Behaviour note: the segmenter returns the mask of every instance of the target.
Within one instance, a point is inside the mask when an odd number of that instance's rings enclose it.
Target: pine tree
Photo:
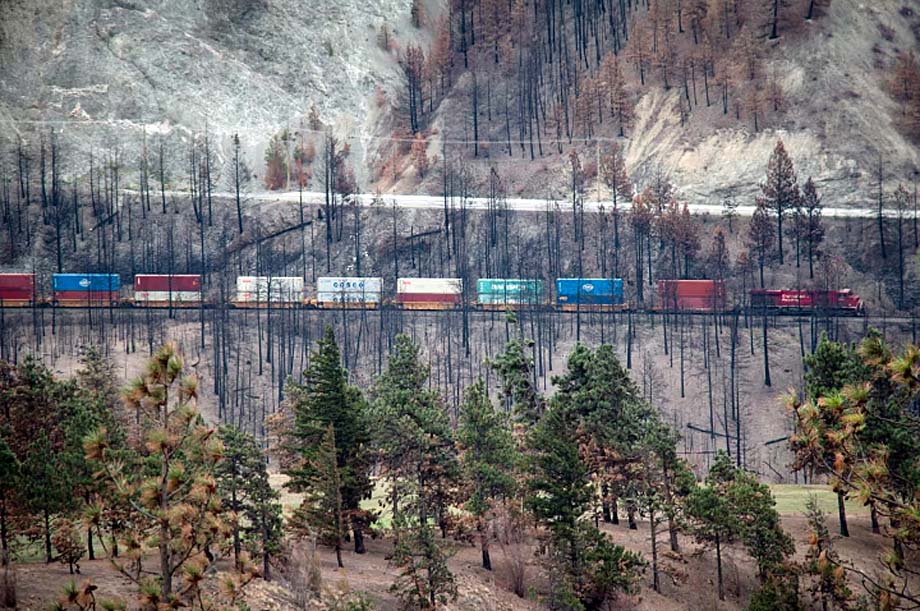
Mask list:
[[[467,389],[461,410],[457,438],[462,452],[461,459],[465,477],[469,487],[468,500],[464,506],[476,519],[476,526],[481,545],[483,569],[493,570],[489,551],[490,531],[489,524],[498,504],[511,497],[515,489],[514,471],[516,455],[515,444],[505,416],[495,411],[481,378]]]
[[[707,272],[710,278],[721,281],[725,280],[727,273],[731,266],[729,254],[724,233],[718,226],[714,232],[710,248],[706,256],[706,264]]]
[[[53,561],[52,541],[54,516],[71,508],[73,504],[69,491],[68,475],[61,462],[60,453],[55,450],[47,433],[43,431],[32,444],[29,451],[21,462],[21,481],[24,485],[21,492],[28,510],[37,517],[41,524],[46,564]]]
[[[810,176],[803,187],[802,196],[802,208],[804,216],[803,238],[806,242],[809,266],[809,279],[814,277],[813,261],[824,238],[825,232],[821,220],[823,206],[813,180]]]
[[[729,501],[741,524],[740,538],[749,554],[756,562],[761,580],[782,571],[783,564],[787,557],[794,552],[794,543],[781,527],[779,515],[775,508],[775,500],[768,486],[758,481],[755,475],[736,467],[734,480],[729,487]]]
[[[841,565],[839,557],[834,548],[826,523],[826,516],[819,506],[816,495],[811,494],[808,498],[806,506],[806,517],[810,531],[809,548],[806,554],[805,571],[816,579],[809,591],[820,601],[824,611],[832,604],[837,608],[845,608],[853,595],[847,583],[845,568]]]
[[[273,135],[265,151],[264,157],[265,163],[265,170],[264,183],[269,190],[276,190],[287,187],[288,168],[288,153],[287,148],[284,142],[287,137],[287,132]]]
[[[429,523],[418,523],[407,520],[407,515],[401,514],[394,519],[394,527],[399,534],[391,562],[400,571],[390,589],[403,603],[402,608],[408,610],[435,610],[456,599],[458,591],[455,579],[447,565],[447,556],[436,541],[433,529]]]
[[[799,191],[796,174],[791,159],[786,151],[783,141],[778,140],[768,163],[766,181],[760,185],[764,205],[776,218],[777,225],[775,234],[778,240],[777,250],[780,266],[784,263],[783,242],[783,221],[789,210],[795,206],[799,197]]]
[[[739,536],[741,527],[738,517],[733,511],[726,493],[727,486],[734,468],[728,455],[720,451],[717,455],[706,481],[706,485],[695,488],[688,497],[685,508],[689,519],[691,532],[697,540],[707,546],[713,546],[716,552],[718,600],[725,600],[722,561],[722,548],[732,542]]]
[[[436,392],[427,388],[428,368],[421,363],[418,346],[406,335],[398,335],[385,370],[378,378],[374,387],[374,409],[377,428],[375,438],[381,465],[390,485],[390,502],[395,521],[402,513],[412,514],[420,525],[433,518],[445,535],[448,526],[449,508],[457,499],[460,476],[460,466],[448,417]],[[404,522],[411,518],[402,516]]]
[[[10,546],[10,538],[8,521],[11,514],[11,507],[13,503],[13,497],[19,487],[20,467],[19,461],[12,451],[4,438],[0,434],[0,566],[5,566],[9,560]]]
[[[232,538],[234,561],[237,567],[241,566],[241,555],[244,543],[248,542],[253,549],[262,559],[262,575],[266,580],[270,579],[270,558],[279,550],[282,526],[280,496],[269,484],[266,459],[253,436],[233,426],[224,426],[219,429],[219,436],[224,446],[224,455],[215,472],[219,491],[223,499],[224,509],[236,516],[232,523]]]
[[[314,455],[319,449],[329,426],[333,427],[337,457],[337,467],[342,487],[340,492],[346,515],[351,524],[356,553],[365,553],[363,533],[369,523],[369,515],[360,508],[361,501],[369,497],[372,490],[372,483],[369,476],[372,461],[366,403],[358,388],[347,384],[347,374],[341,363],[340,353],[332,328],[327,326],[311,358],[302,386],[289,385],[294,413],[294,425],[286,445],[299,457],[299,462],[286,469],[291,478],[288,485],[292,490],[307,492],[313,481],[316,459]]]
[[[532,359],[524,351],[531,346],[533,342],[520,336],[507,342],[504,350],[488,363],[501,380],[501,396],[506,410],[511,412],[514,419],[524,427],[528,428],[538,421],[544,409],[543,400],[536,388]],[[509,324],[514,324],[514,319],[512,314]]]
[[[55,531],[52,541],[54,547],[58,555],[58,559],[62,564],[67,564],[71,575],[80,573],[79,562],[86,553],[86,549],[81,538],[81,534],[75,523],[69,519],[65,518],[56,520],[55,527]]]
[[[448,526],[449,508],[458,502],[461,470],[448,418],[436,392],[427,388],[428,370],[421,362],[418,346],[407,335],[397,335],[386,369],[377,379],[374,388],[374,408],[378,427],[375,435],[381,466],[389,484],[395,543],[393,563],[401,572],[391,588],[403,601],[407,609],[434,609],[457,596],[454,579],[447,566],[445,552],[435,540],[432,523],[439,526],[444,537]]]
[[[631,122],[634,113],[633,104],[626,87],[626,83],[621,70],[618,55],[609,52],[605,57],[600,68],[603,87],[607,97],[610,115],[615,121],[618,127],[620,137],[625,137],[625,127]]]
[[[101,464],[100,478],[108,487],[107,495],[116,496],[115,502],[98,502],[88,509],[88,521],[99,531],[109,512],[124,504],[132,508],[130,520],[121,533],[121,547],[126,550],[124,557],[111,560],[120,573],[138,585],[142,605],[156,606],[198,603],[202,600],[202,583],[213,558],[210,547],[223,541],[231,534],[223,518],[214,472],[222,456],[223,447],[214,431],[204,425],[195,407],[198,392],[197,379],[184,373],[183,359],[174,344],[166,344],[148,361],[143,374],[129,383],[121,395],[124,403],[142,416],[145,441],[135,462],[125,464],[124,457],[110,444],[107,430],[101,428],[85,437],[84,443],[87,459]],[[229,591],[241,588],[257,574],[248,567],[238,578],[224,582]],[[151,552],[155,552],[156,579],[150,579],[141,562]]]
[[[776,239],[776,231],[769,217],[769,212],[766,202],[763,198],[758,198],[756,207],[751,219],[747,237],[750,250],[756,254],[760,273],[759,277],[761,289],[765,286],[764,275],[764,268],[770,252]]]
[[[916,433],[917,421],[912,407],[920,394],[920,389],[915,372],[920,365],[920,351],[913,347],[906,348],[901,355],[894,355],[879,333],[873,329],[860,345],[859,354],[868,373],[859,383],[845,386],[843,391],[824,396],[817,402],[793,403],[797,429],[794,439],[799,448],[798,457],[821,464],[831,473],[835,487],[866,500],[877,514],[890,517],[894,547],[885,562],[889,572],[883,580],[872,579],[870,583],[885,597],[914,604],[920,603],[920,597],[912,593],[903,571],[906,550],[918,547],[920,527],[917,498],[920,481],[915,466],[920,447]],[[866,574],[858,569],[850,567],[864,578]]]
[[[828,340],[826,333],[822,333],[814,351],[802,360],[805,367],[804,382],[805,396],[809,406],[804,409],[794,397],[789,400],[799,417],[805,418],[808,410],[815,409],[814,413],[807,415],[809,419],[813,417],[812,426],[819,425],[823,433],[832,428],[842,406],[838,398],[833,397],[847,385],[858,383],[868,378],[869,372],[857,353],[855,347]],[[827,467],[835,460],[835,449],[825,434],[812,435],[804,434],[804,429],[790,437],[790,447],[797,456],[792,468],[799,470],[806,470],[816,474],[833,475],[833,470]],[[849,536],[845,505],[845,487],[838,484],[833,487],[838,498],[839,531],[842,536]],[[823,451],[818,448],[824,446]]]
[[[604,183],[610,191],[611,203],[611,210],[613,218],[614,275],[619,275],[620,255],[620,218],[621,212],[620,208],[621,200],[631,202],[633,195],[633,186],[629,179],[622,150],[618,143],[614,143],[609,152],[602,157],[600,172]]]
[[[320,542],[334,549],[337,563],[340,568],[344,567],[341,552],[346,532],[346,517],[342,494],[343,482],[337,459],[338,451],[335,444],[335,430],[333,425],[329,424],[323,437],[311,454],[309,461],[309,485],[305,486],[305,498],[293,516],[291,526],[294,531],[315,535]]]
[[[530,495],[526,500],[538,523],[549,531],[548,561],[552,580],[551,606],[563,608],[581,605],[588,609],[598,609],[616,591],[633,592],[636,580],[644,564],[638,555],[612,543],[584,518],[593,497],[589,466],[582,459],[577,429],[578,415],[555,400],[528,437],[529,454],[527,460],[533,475],[528,484]]]

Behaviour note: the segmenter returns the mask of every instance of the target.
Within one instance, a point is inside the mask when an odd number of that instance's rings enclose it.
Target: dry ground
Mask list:
[[[724,552],[726,601],[718,601],[715,580],[716,571],[714,552],[703,549],[686,536],[680,536],[681,554],[668,552],[665,533],[660,539],[662,577],[660,595],[651,589],[651,574],[648,570],[642,579],[640,595],[618,598],[613,608],[658,611],[689,609],[742,609],[757,585],[755,567],[740,546],[733,545]],[[454,544],[450,566],[458,581],[459,598],[449,606],[454,610],[520,611],[543,608],[538,598],[545,588],[545,574],[531,545],[515,551],[527,559],[526,585],[529,595],[522,600],[511,592],[508,555],[498,546],[493,547],[494,573],[481,569],[479,548],[465,544]],[[330,590],[347,589],[365,594],[377,609],[388,611],[397,609],[397,602],[388,590],[397,572],[387,562],[393,544],[388,539],[368,540],[368,553],[360,556],[346,550],[343,556],[345,569],[337,569],[333,552],[322,547],[318,551],[324,588]],[[26,610],[46,608],[70,577],[64,565],[25,564],[17,568],[20,608]],[[891,540],[871,533],[867,515],[850,506],[850,538],[835,537],[834,545],[842,557],[850,560],[863,569],[873,571],[879,567],[877,560]],[[807,549],[807,523],[799,511],[807,494],[817,492],[823,505],[828,506],[832,496],[828,490],[817,487],[795,489],[787,487],[779,491],[781,510],[792,509],[783,515],[783,525],[796,542],[796,560],[802,560]],[[257,581],[248,590],[248,602],[253,610],[292,610],[300,608],[287,585],[283,570],[277,570],[276,581],[269,583]],[[90,578],[100,586],[99,592],[132,600],[133,586],[115,573],[105,559],[81,563],[82,578]],[[639,522],[638,530],[630,531],[624,521],[618,526],[602,526],[613,541],[650,558],[650,542],[647,522]],[[829,530],[836,532],[836,515],[828,516]]]

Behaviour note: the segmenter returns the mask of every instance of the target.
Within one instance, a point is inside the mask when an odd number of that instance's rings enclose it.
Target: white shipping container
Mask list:
[[[270,281],[271,302],[277,303],[298,302],[303,300],[304,278],[298,277],[239,276],[237,280],[237,300],[243,302],[269,302],[269,279]]]
[[[317,280],[317,294],[324,293],[378,293],[382,292],[382,278],[376,277],[319,277]]]
[[[462,280],[458,278],[400,278],[397,282],[397,293],[410,294],[422,293],[427,294],[443,294],[458,295],[462,293]]]
[[[167,302],[171,300],[174,302],[194,302],[201,301],[203,295],[198,291],[173,291],[170,296],[170,291],[135,291],[135,301],[142,302]]]
[[[366,303],[371,304],[380,302],[381,296],[380,292],[372,293],[354,293],[332,292],[317,293],[317,302],[322,303]]]

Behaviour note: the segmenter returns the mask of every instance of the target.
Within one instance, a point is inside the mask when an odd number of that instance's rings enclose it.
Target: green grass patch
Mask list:
[[[817,497],[820,508],[826,513],[836,516],[838,508],[836,495],[828,485],[811,485],[775,484],[769,486],[776,500],[776,509],[781,514],[804,514],[806,510],[806,504],[809,496],[813,494]],[[855,500],[849,498],[846,502],[847,515],[868,515],[869,509]]]

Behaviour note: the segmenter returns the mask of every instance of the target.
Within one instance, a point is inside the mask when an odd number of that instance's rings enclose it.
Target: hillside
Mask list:
[[[920,61],[920,3],[910,0],[0,0],[0,609],[262,611],[598,611],[920,609]]]
[[[632,178],[641,186],[663,171],[690,201],[749,200],[777,136],[784,137],[803,177],[813,176],[830,203],[856,206],[871,202],[879,151],[884,155],[886,184],[913,180],[919,152],[899,129],[900,111],[886,87],[896,55],[914,48],[920,17],[909,4],[895,0],[859,4],[837,1],[808,21],[802,19],[807,2],[789,2],[776,40],[766,36],[755,0],[741,4],[749,11],[735,37],[750,35],[761,83],[732,82],[725,114],[716,87],[721,77],[738,71],[736,49],[712,60],[711,104],[704,104],[701,76],[694,70],[692,96],[679,82],[680,65],[671,68],[675,82],[665,89],[656,59],[649,58],[641,86],[633,57],[637,46],[649,44],[649,20],[659,18],[639,8],[621,20],[635,33],[631,42],[615,42],[608,33],[598,34],[597,55],[585,60],[587,79],[598,70],[599,57],[621,43],[623,86],[634,112],[621,138],[611,120],[588,128],[572,126],[561,132],[553,126],[553,90],[536,91],[543,124],[539,152],[532,161],[527,147],[515,145],[509,157],[505,140],[530,141],[516,109],[521,102],[520,78],[502,64],[498,70],[478,55],[488,52],[464,41],[477,24],[491,40],[513,59],[513,22],[508,16],[495,33],[475,2],[448,6],[446,0],[415,2],[422,9],[418,29],[411,24],[411,0],[298,4],[284,0],[249,2],[218,0],[134,2],[75,0],[54,4],[10,0],[0,5],[0,113],[8,150],[20,135],[34,146],[37,135],[54,127],[74,151],[67,172],[84,173],[87,154],[117,149],[128,168],[136,168],[146,132],[151,145],[164,138],[175,182],[183,175],[182,152],[190,136],[208,131],[216,145],[222,184],[228,184],[232,134],[240,134],[246,161],[257,176],[250,188],[262,189],[263,153],[272,135],[304,125],[313,107],[336,136],[349,144],[361,191],[439,192],[439,178],[419,179],[409,147],[411,131],[405,70],[399,65],[409,45],[418,44],[427,62],[418,130],[424,133],[430,163],[447,154],[471,163],[475,188],[481,191],[491,163],[501,161],[511,192],[540,197],[564,195],[563,159],[572,146],[590,163],[598,147],[621,141]],[[691,42],[690,11],[685,9],[679,34],[670,12],[663,27],[674,29],[674,53],[699,64],[699,47]],[[472,92],[476,92],[478,147],[473,147]],[[447,60],[442,60],[445,26],[455,39]],[[572,28],[568,8],[558,16],[561,31]],[[766,98],[782,96],[776,111]],[[573,114],[580,101],[573,99],[566,103]],[[472,65],[460,55],[469,46]]]

